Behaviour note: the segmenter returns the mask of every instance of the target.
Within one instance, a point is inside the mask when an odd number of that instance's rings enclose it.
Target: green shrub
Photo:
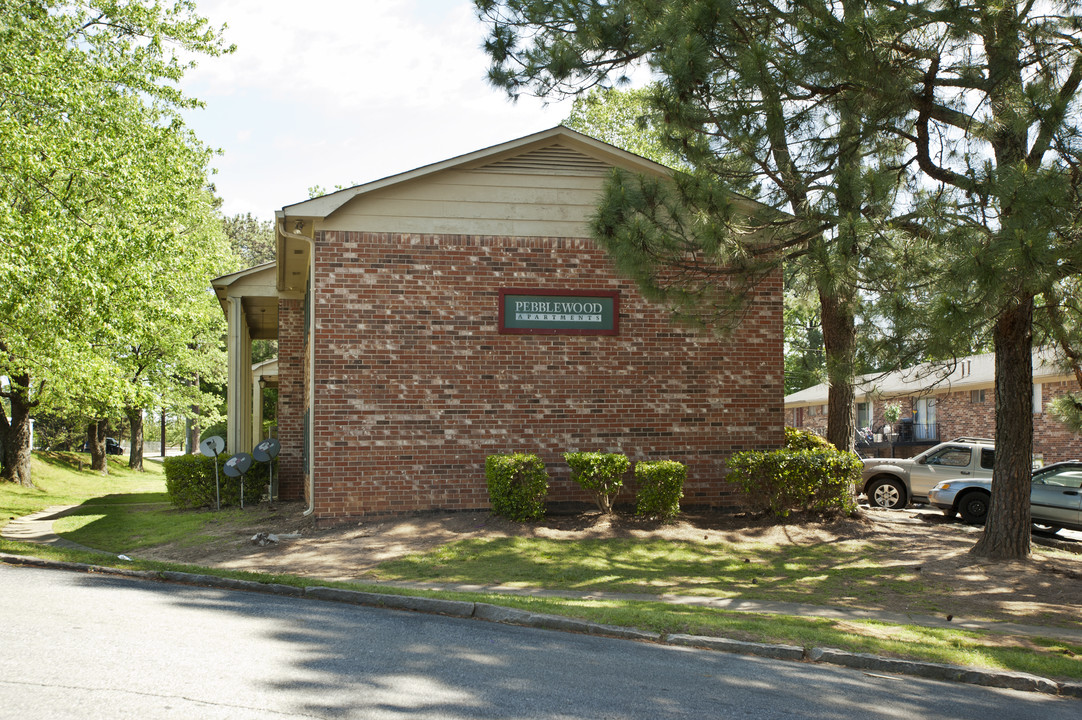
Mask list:
[[[664,520],[672,519],[679,513],[684,484],[687,476],[686,467],[681,462],[667,461],[638,462],[634,472],[638,488],[636,498],[636,515],[640,517],[654,517]]]
[[[227,420],[222,420],[206,427],[201,433],[200,438],[200,442],[212,436],[219,436],[224,439],[228,437],[227,430]]]
[[[603,513],[611,513],[613,502],[623,486],[623,477],[630,466],[630,461],[625,455],[594,452],[570,452],[563,455],[571,470],[571,479],[593,495],[596,503]]]
[[[810,431],[791,427],[785,427],[784,429],[786,444],[786,448],[790,450],[807,450],[836,449],[835,446],[824,438]]]
[[[519,522],[540,519],[546,514],[544,502],[548,487],[548,474],[540,458],[533,454],[513,453],[486,457],[485,472],[492,510],[494,514]]]
[[[751,451],[734,454],[727,463],[731,471],[728,479],[740,486],[747,499],[749,508],[754,511],[768,511],[776,517],[786,517],[793,511],[836,511],[851,512],[856,509],[854,489],[860,478],[863,466],[856,454],[829,449],[801,450],[782,449],[769,452]]]
[[[215,458],[197,454],[191,454],[165,458],[164,465],[167,492],[173,505],[183,509],[216,506],[215,472],[214,468]],[[225,475],[223,468],[230,455],[218,455],[219,476],[221,506],[239,505],[241,497],[241,482],[244,482],[244,499],[246,503],[257,503],[265,489],[267,477],[265,464],[255,462],[250,470],[239,478],[232,478]]]

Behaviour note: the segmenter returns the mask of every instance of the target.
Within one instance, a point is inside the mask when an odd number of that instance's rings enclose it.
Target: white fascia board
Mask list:
[[[855,378],[855,400],[862,403],[868,396],[888,398],[925,394],[940,394],[964,390],[994,387],[995,377],[995,356],[993,352],[960,358],[952,363],[923,363],[905,369],[884,374],[878,373],[867,374]],[[1036,348],[1033,352],[1033,376],[1035,382],[1063,378],[1069,376],[1056,363],[1054,350],[1050,348]],[[784,400],[785,407],[790,408],[827,403],[828,387],[825,382],[788,395]]]

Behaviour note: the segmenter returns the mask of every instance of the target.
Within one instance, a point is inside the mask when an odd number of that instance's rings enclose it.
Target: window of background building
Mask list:
[[[870,402],[857,403],[856,427],[861,428],[870,427],[872,419],[872,403]]]

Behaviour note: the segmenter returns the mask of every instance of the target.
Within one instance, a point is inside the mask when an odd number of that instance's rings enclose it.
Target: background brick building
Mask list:
[[[859,448],[866,455],[910,457],[941,441],[963,436],[995,438],[994,353],[963,357],[949,364],[937,365],[925,364],[887,374],[869,374],[857,378],[856,405],[857,427],[870,427],[876,440],[870,447]],[[1043,464],[1082,457],[1082,436],[1071,431],[1047,412],[1049,402],[1069,391],[1077,392],[1079,388],[1073,377],[1058,366],[1051,350],[1035,350],[1033,360],[1034,385],[1033,391],[1034,461]],[[785,397],[786,424],[826,433],[827,385],[820,384]],[[901,421],[892,427],[884,420],[884,409],[895,403],[901,406]]]

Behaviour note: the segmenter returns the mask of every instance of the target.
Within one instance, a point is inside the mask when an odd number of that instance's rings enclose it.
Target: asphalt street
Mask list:
[[[303,599],[150,582],[117,577],[0,565],[0,601],[5,620],[0,629],[0,718],[38,718],[372,718],[377,719],[554,718],[561,719],[704,718],[1008,718],[1078,719],[1082,702],[1039,694],[868,673],[836,667],[791,662]]]

